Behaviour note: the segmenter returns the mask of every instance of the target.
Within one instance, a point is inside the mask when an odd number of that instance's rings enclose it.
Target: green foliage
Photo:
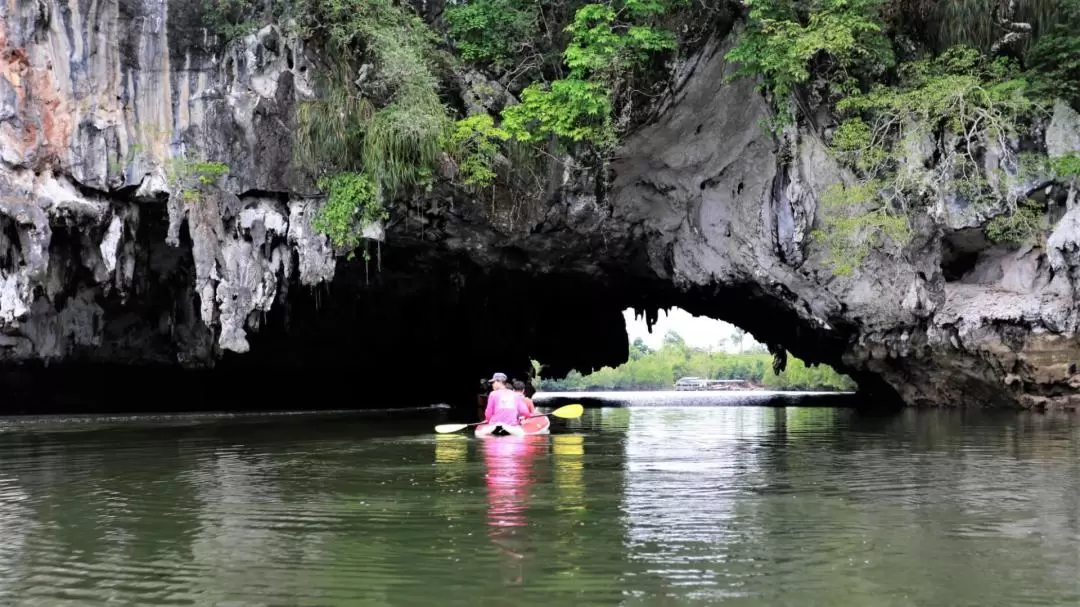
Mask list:
[[[363,163],[365,171],[375,177],[386,190],[394,194],[402,192],[405,188],[424,184],[437,168],[442,149],[441,144],[453,124],[441,110],[421,103],[410,104],[409,99],[403,103],[390,105],[376,112],[368,125],[364,136]]]
[[[837,103],[837,110],[844,116],[869,118],[871,137],[866,144],[888,146],[903,142],[906,136],[921,136],[943,131],[964,137],[965,154],[970,156],[975,146],[989,140],[1000,140],[1016,132],[1018,121],[1033,115],[1039,107],[1026,96],[1027,83],[1020,76],[1017,66],[1007,59],[990,60],[972,48],[956,47],[935,58],[907,63],[901,66],[901,82],[895,86],[877,85],[865,94],[854,94]]]
[[[895,211],[881,193],[885,188],[880,180],[872,180],[851,186],[835,183],[822,195],[823,217],[822,225],[812,233],[813,237],[827,246],[829,255],[827,262],[838,276],[850,275],[865,259],[871,249],[883,249],[891,245],[895,251],[907,244],[911,236],[906,215]]]
[[[393,51],[386,44],[386,38],[396,39],[399,45],[408,52],[420,50],[438,43],[438,38],[407,3],[390,0],[293,0],[297,32],[302,37],[321,41],[337,50],[352,54],[358,47],[368,44],[377,47],[372,49],[374,56],[380,60]]]
[[[1046,230],[1050,228],[1043,201],[1024,198],[1013,202],[1004,213],[993,218],[985,227],[986,236],[991,242],[1021,245],[1026,244],[1041,244]],[[1061,156],[1052,158],[1039,154],[1020,154],[1016,175],[1009,178],[1010,182],[1017,182],[1050,180],[1069,188],[1076,188],[1080,179],[1080,154],[1074,152]]]
[[[1054,181],[1064,186],[1075,187],[1080,176],[1080,153],[1074,152],[1051,158],[1045,155],[1030,152],[1019,154],[1015,179],[1020,182],[1048,180]]]
[[[500,142],[506,141],[510,136],[508,132],[495,126],[492,117],[486,114],[479,114],[458,121],[445,147],[455,151],[458,164],[458,174],[465,185],[480,187],[490,186],[496,176],[493,168],[500,155]]]
[[[652,350],[639,340],[630,346],[629,361],[615,368],[605,367],[589,375],[583,375],[574,370],[563,379],[542,378],[537,387],[543,390],[670,390],[678,378],[690,376],[714,379],[739,379],[779,390],[852,390],[854,383],[825,364],[812,367],[789,355],[786,369],[779,376],[771,372],[772,356],[764,352],[731,353],[727,352],[712,352],[688,346],[679,334],[669,333],[660,349]]]
[[[875,140],[875,136],[870,127],[861,117],[856,116],[843,121],[837,128],[834,134],[832,142],[833,149],[851,165],[866,174],[871,173],[878,167],[882,166],[888,159],[887,152],[882,142]]]
[[[569,74],[548,84],[534,83],[522,90],[520,104],[505,109],[502,114],[503,126],[512,137],[523,142],[539,142],[553,136],[569,142],[585,142],[605,151],[615,144],[616,134],[612,121],[613,87],[652,56],[676,48],[674,35],[657,25],[658,19],[682,0],[625,0],[618,10],[614,4],[587,4],[578,8],[571,23],[565,29],[572,37],[563,55]]]
[[[835,92],[845,94],[855,92],[860,78],[879,75],[895,61],[888,38],[883,34],[880,13],[883,0],[812,0],[807,11],[795,0],[745,0],[744,4],[750,8],[746,29],[740,34],[736,46],[727,53],[726,58],[741,64],[733,77],[762,77],[758,88],[769,92],[778,114],[777,119],[782,124],[791,122],[794,117],[788,101],[795,88],[808,82],[811,77],[811,64],[822,55],[829,57],[833,65],[829,81]]]
[[[1051,172],[1055,178],[1075,187],[1077,179],[1080,178],[1080,153],[1072,152],[1061,156],[1056,157],[1048,160]]]
[[[166,178],[172,192],[185,201],[196,202],[212,188],[217,186],[221,178],[229,172],[229,166],[221,162],[189,159],[182,157],[174,157],[169,160],[166,166]]]
[[[627,0],[619,12],[610,4],[586,4],[576,11],[573,22],[565,28],[573,36],[564,54],[565,61],[570,70],[570,77],[588,78],[610,85],[622,74],[647,61],[651,53],[661,52],[674,49],[676,45],[674,35],[670,32],[650,25],[651,19],[664,14],[668,9],[668,3],[654,0]]]
[[[762,382],[765,387],[776,390],[851,391],[856,388],[855,383],[848,377],[837,372],[831,367],[827,365],[808,366],[805,362],[789,354],[786,367],[780,374],[770,373],[763,374]]]
[[[1011,141],[1015,139],[1021,124],[1043,109],[1026,95],[1027,89],[1016,65],[1005,59],[990,60],[971,48],[956,47],[935,58],[910,62],[899,66],[900,82],[893,86],[878,84],[865,93],[855,93],[836,103],[843,120],[833,135],[832,146],[838,158],[857,172],[863,182],[849,187],[835,185],[823,195],[824,220],[814,236],[828,246],[831,265],[838,275],[848,274],[864,260],[872,248],[891,245],[902,247],[909,240],[908,215],[933,196],[950,195],[979,207],[991,206],[1007,195],[1005,189],[988,181],[983,172],[982,153],[991,145],[1002,154],[1005,165],[1013,162]],[[926,147],[936,141],[946,141],[929,169]],[[1027,219],[1027,211],[1008,215],[1018,221]],[[1015,232],[995,226],[1003,234]]]
[[[436,65],[438,56],[435,33],[406,5],[387,0],[298,0],[302,9],[298,25],[303,36],[323,40],[329,54],[338,56],[339,62],[326,71],[318,99],[302,104],[298,112],[298,126],[294,148],[298,162],[317,175],[364,175],[387,199],[403,193],[410,188],[426,185],[436,170],[453,123],[440,99]],[[336,228],[349,224],[351,206],[342,202],[341,207],[327,211],[339,220],[323,224],[334,229],[333,239],[342,246],[359,242],[359,236],[346,236]],[[373,69],[355,67],[369,60]],[[331,192],[327,205],[339,200]]]
[[[303,104],[298,113],[299,127],[295,146],[299,162],[311,169],[325,168],[328,173],[340,171],[364,172],[371,176],[391,195],[419,182],[436,168],[440,152],[440,142],[452,124],[439,97],[439,80],[435,72],[436,40],[432,31],[411,9],[388,0],[301,0],[308,11],[300,26],[306,35],[324,39],[332,51],[343,59],[330,70],[318,100]],[[374,68],[359,86],[356,66],[362,57],[371,60]]]
[[[374,104],[349,85],[347,66],[339,66],[323,79],[317,99],[300,104],[297,113],[298,128],[294,135],[294,153],[299,164],[316,174],[325,167],[325,171],[346,170],[362,170],[367,127],[375,111]]]
[[[254,29],[253,16],[255,5],[253,0],[202,0],[202,8],[204,21],[211,32],[223,37],[227,41],[245,35]]]
[[[318,187],[327,193],[327,200],[312,220],[312,227],[329,236],[334,246],[350,250],[355,249],[360,243],[363,228],[370,223],[388,218],[388,214],[379,199],[377,186],[368,175],[349,172],[344,172],[320,179]]]
[[[544,367],[539,361],[534,359],[530,360],[531,372],[531,377],[539,378]]]
[[[500,72],[511,69],[522,60],[521,54],[532,41],[538,17],[538,4],[512,0],[472,0],[467,3],[449,6],[445,10],[444,15],[448,25],[448,32],[455,42],[458,51],[462,59],[482,65],[489,66]]]
[[[554,81],[548,88],[534,83],[522,91],[520,104],[509,107],[502,112],[503,128],[518,141],[533,143],[545,141],[551,135],[573,142],[588,142],[602,148],[610,147],[616,139],[611,117],[612,107],[609,89],[601,85],[579,79],[563,79]]]
[[[630,345],[629,360],[638,360],[652,352],[652,349],[645,344],[642,338],[639,337]]]
[[[201,0],[201,6],[190,7],[199,12],[198,16],[209,32],[219,37],[221,41],[230,42],[254,32],[269,23],[292,23],[298,19],[303,20],[309,0]],[[192,10],[185,6],[183,10]]]
[[[1069,103],[1075,108],[1080,108],[1080,0],[1060,0],[1058,19],[1049,30],[1035,41],[1027,57],[1028,73],[1035,93],[1045,98],[1058,97]]]
[[[1042,205],[1032,199],[1023,199],[1014,209],[1007,213],[996,217],[986,224],[985,231],[988,239],[996,243],[1025,244],[1039,240],[1043,231],[1048,226]]]
[[[1014,242],[1031,237],[1044,220],[1041,204],[1015,201],[1016,178],[1007,167],[1016,166],[1015,151],[1022,132],[1034,120],[1045,114],[1048,99],[1062,97],[1080,106],[1080,0],[1017,0],[1013,21],[1031,25],[1031,42],[1011,44],[999,58],[982,54],[998,47],[1009,30],[1000,24],[1004,3],[975,0],[892,0],[887,8],[891,16],[912,15],[934,22],[923,40],[945,50],[939,56],[920,58],[896,66],[892,41],[886,36],[882,0],[744,0],[749,10],[746,26],[725,58],[740,63],[734,77],[760,77],[759,88],[768,92],[777,111],[773,127],[792,123],[797,102],[820,96],[837,111],[840,122],[830,141],[838,159],[857,173],[854,186],[836,185],[822,196],[823,219],[814,236],[828,246],[831,265],[838,274],[848,274],[876,247],[902,248],[909,241],[909,215],[942,197],[976,210],[999,205],[1004,199],[1007,210],[986,227],[991,238]],[[907,56],[919,57],[926,47],[899,45]],[[985,173],[990,158],[1006,169]],[[904,29],[902,25],[890,20],[891,34]]]
[[[520,104],[505,108],[499,127],[490,116],[472,116],[454,123],[440,99],[438,68],[447,61],[434,32],[406,4],[391,0],[297,0],[293,13],[298,34],[323,45],[323,56],[338,57],[336,64],[316,72],[325,77],[318,85],[318,99],[300,105],[294,149],[298,163],[317,176],[352,174],[368,176],[386,199],[407,195],[413,188],[429,188],[434,174],[447,175],[448,158],[457,162],[457,184],[468,187],[492,186],[499,172],[509,188],[532,187],[536,174],[533,161],[516,168],[523,151],[554,137],[565,143],[586,143],[602,150],[610,149],[616,138],[612,117],[612,90],[658,53],[675,48],[675,36],[658,25],[669,8],[687,0],[622,0],[612,3],[550,5],[523,0],[473,0],[448,7],[445,14],[448,31],[463,59],[502,71],[511,69],[540,79],[522,91]],[[561,43],[564,25],[567,47],[560,53],[566,69],[546,59]],[[336,242],[355,242],[337,232]],[[539,19],[546,33],[535,32]]]

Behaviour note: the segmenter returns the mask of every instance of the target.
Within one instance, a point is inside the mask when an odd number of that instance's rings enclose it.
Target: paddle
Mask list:
[[[575,418],[580,417],[583,413],[583,407],[579,404],[571,404],[560,407],[549,413],[529,416],[527,419],[548,416],[548,415],[563,418]],[[471,426],[477,426],[485,422],[474,422],[476,423],[454,424],[443,424],[435,427],[436,433],[449,433],[461,430]]]

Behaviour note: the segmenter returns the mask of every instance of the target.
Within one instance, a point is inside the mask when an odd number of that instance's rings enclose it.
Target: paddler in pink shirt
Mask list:
[[[492,385],[493,390],[488,397],[484,424],[492,429],[488,430],[493,432],[496,426],[501,426],[506,433],[523,435],[524,431],[521,427],[521,418],[528,417],[531,413],[523,395],[515,392],[507,387],[507,376],[502,373],[495,373],[489,381]]]

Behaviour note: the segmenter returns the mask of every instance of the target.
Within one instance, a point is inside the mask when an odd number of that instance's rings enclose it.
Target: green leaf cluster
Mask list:
[[[908,120],[927,130],[942,129],[954,132],[966,131],[974,123],[979,131],[995,135],[1001,131],[1014,130],[1018,121],[1031,114],[1039,106],[1027,96],[1027,84],[1015,62],[1004,58],[991,60],[974,49],[966,47],[954,47],[937,57],[905,63],[900,66],[900,82],[895,85],[876,84],[866,93],[856,92],[835,104],[841,115],[871,114],[885,118],[889,127],[897,120]]]
[[[465,186],[484,187],[491,185],[497,175],[493,168],[501,156],[500,144],[510,138],[510,133],[495,126],[493,118],[487,114],[479,114],[457,121],[444,147],[455,151],[458,165],[458,175]]]
[[[1077,181],[1080,176],[1080,153],[1072,152],[1064,155],[1049,159],[1050,170],[1056,178],[1075,187]]]
[[[387,219],[389,214],[379,200],[378,187],[368,175],[350,172],[343,172],[320,179],[318,185],[320,189],[327,193],[327,200],[312,221],[312,227],[329,236],[333,246],[351,251],[360,244],[362,231],[364,227],[374,222]]]
[[[1033,92],[1044,98],[1060,98],[1080,110],[1080,0],[1059,0],[1057,18],[1047,32],[1036,39],[1027,55],[1028,77],[1032,83]]]
[[[1016,201],[1003,213],[990,220],[985,227],[985,233],[990,242],[1020,245],[1027,244],[1041,244],[1046,232],[1050,227],[1044,202],[1026,197]],[[1052,158],[1040,154],[1026,153],[1019,156],[1016,174],[1010,181],[1042,183],[1051,180],[1074,190],[1080,181],[1080,153],[1074,153]]]
[[[302,37],[320,41],[337,63],[322,67],[318,98],[300,106],[294,149],[298,162],[316,176],[363,175],[377,186],[378,200],[388,200],[431,185],[433,175],[439,174],[469,188],[492,186],[500,165],[506,165],[507,188],[533,183],[534,163],[526,161],[521,172],[511,165],[521,160],[522,148],[536,148],[554,138],[564,144],[584,143],[599,151],[609,150],[617,139],[612,117],[614,88],[658,54],[676,48],[675,36],[660,25],[670,8],[687,0],[617,0],[583,4],[578,0],[551,3],[526,0],[471,0],[446,7],[447,30],[462,59],[507,73],[508,80],[523,74],[536,81],[520,92],[521,103],[503,109],[498,126],[493,116],[471,116],[455,122],[440,97],[440,69],[453,61],[442,50],[436,33],[405,3],[389,0],[295,0],[295,28]],[[319,225],[342,225],[328,219]],[[544,32],[534,31],[542,22]]]
[[[464,60],[493,68],[497,73],[512,69],[521,61],[531,45],[535,44],[534,38],[540,13],[538,2],[525,2],[521,0],[472,0],[461,4],[448,6],[444,13],[448,26],[448,32],[454,41],[459,55]]]
[[[888,243],[905,244],[908,214],[933,196],[949,195],[981,208],[991,206],[1009,194],[1004,186],[1014,178],[1001,172],[996,186],[984,175],[983,156],[987,147],[994,147],[1003,157],[1004,165],[1016,164],[1011,151],[1021,125],[1045,109],[1032,99],[1018,64],[1003,58],[991,60],[974,49],[957,46],[936,57],[904,63],[898,69],[899,81],[894,85],[877,84],[864,93],[856,92],[835,104],[842,121],[833,134],[832,146],[838,158],[856,171],[863,183],[851,187],[837,186],[823,194],[824,222],[815,235],[828,246],[834,269],[839,275],[850,273],[872,249]],[[1022,226],[1029,226],[1029,206],[1006,214]],[[935,159],[923,157],[935,141],[947,141]],[[1007,236],[1018,231],[1005,228],[1001,217],[992,229]]]
[[[670,32],[651,25],[653,19],[664,14],[669,8],[668,3],[656,1],[627,0],[619,11],[611,4],[586,4],[575,12],[574,21],[565,28],[573,36],[564,54],[566,64],[570,69],[570,77],[587,78],[610,84],[622,73],[632,70],[634,66],[648,60],[650,54],[674,49],[676,44],[674,35]]]
[[[1011,211],[993,218],[985,227],[986,236],[991,242],[1014,244],[1020,245],[1037,241],[1048,226],[1044,208],[1040,203],[1026,197],[1018,203]]]
[[[295,12],[292,0],[201,0],[201,6],[197,4],[193,7],[201,12],[201,17],[208,30],[226,42],[248,35],[267,23],[285,20]]]
[[[525,142],[538,142],[553,136],[568,142],[587,142],[604,151],[614,145],[617,135],[612,121],[613,87],[632,70],[655,54],[675,49],[675,36],[657,25],[658,20],[680,0],[625,0],[620,3],[597,3],[585,4],[576,10],[573,21],[564,29],[572,35],[563,56],[569,74],[549,83],[533,83],[522,91],[520,104],[507,108],[502,112],[503,126],[515,139]]]
[[[600,84],[581,79],[572,78],[553,81],[549,86],[533,84],[522,91],[520,104],[505,109],[502,114],[502,126],[516,140],[528,143],[542,142],[553,136],[572,142],[588,142],[605,149],[614,144],[615,134],[612,122],[612,105],[610,89]]]
[[[759,89],[768,92],[777,111],[777,120],[782,124],[789,123],[795,118],[788,99],[798,86],[806,84],[811,79],[812,67],[824,58],[828,61],[829,82],[836,92],[843,94],[854,92],[861,80],[879,75],[896,62],[879,16],[884,0],[812,0],[808,5],[794,0],[744,0],[749,12],[746,27],[738,37],[736,45],[726,55],[727,60],[739,63],[739,67],[732,77],[760,77]]]
[[[991,61],[973,49],[958,46],[935,58],[905,63],[900,68],[900,82],[895,85],[878,84],[865,93],[854,93],[835,104],[842,121],[833,137],[833,145],[842,159],[868,177],[885,178],[895,175],[912,152],[910,147],[927,138],[953,137],[959,139],[940,166],[948,172],[939,178],[958,177],[957,171],[965,164],[977,164],[975,156],[987,144],[993,142],[1003,149],[1008,149],[1007,141],[1015,136],[1021,123],[1043,109],[1026,95],[1027,85],[1014,62],[1003,59]]]
[[[196,202],[212,188],[217,187],[221,178],[229,173],[229,166],[221,162],[191,159],[180,156],[169,159],[166,165],[166,179],[173,193],[188,202]]]
[[[1031,96],[1045,101],[1059,96],[1080,108],[1080,0],[1014,0],[1008,3],[979,0],[745,0],[748,11],[746,27],[726,57],[741,64],[736,76],[760,76],[760,87],[770,93],[783,123],[793,118],[789,95],[800,86],[815,87],[825,83],[832,93],[842,96],[866,90],[869,85],[896,82],[894,47],[908,57],[917,57],[923,52],[948,54],[958,47],[974,49],[975,54],[992,52],[1018,59]],[[1015,10],[1011,17],[1019,26],[1012,35],[1002,23],[1007,5]],[[906,20],[925,24],[912,32]]]
[[[294,150],[299,163],[318,176],[335,179],[344,174],[354,181],[361,177],[375,185],[381,195],[373,198],[346,197],[337,199],[331,192],[318,225],[332,227],[331,238],[341,246],[359,242],[358,237],[345,237],[337,228],[349,224],[341,218],[350,216],[344,200],[363,200],[365,205],[381,204],[381,200],[402,194],[412,188],[425,186],[436,172],[453,122],[439,96],[437,36],[408,6],[388,0],[296,0],[304,7],[297,25],[305,37],[322,40],[337,62],[327,67],[318,98],[300,105]],[[342,183],[324,180],[320,183],[342,187]]]
[[[439,142],[453,123],[439,97],[439,81],[435,69],[437,51],[433,32],[411,9],[388,0],[299,0],[308,6],[307,18],[300,23],[309,36],[321,36],[342,59],[328,71],[319,99],[305,103],[300,107],[296,151],[301,163],[315,170],[366,172],[392,195],[416,183],[437,166],[440,151]],[[371,61],[371,69],[357,68],[362,59]],[[367,81],[357,84],[361,73],[365,74]]]

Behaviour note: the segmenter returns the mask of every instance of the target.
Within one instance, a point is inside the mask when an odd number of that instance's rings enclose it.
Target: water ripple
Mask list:
[[[147,604],[254,605],[552,604],[919,605],[1015,605],[1059,605],[1080,603],[1080,431],[1072,419],[963,416],[942,412],[908,412],[891,418],[864,418],[847,409],[649,408],[590,411],[581,420],[561,422],[552,436],[477,440],[465,435],[432,435],[430,420],[380,421],[359,417],[129,420],[0,425],[0,603],[27,605]]]

